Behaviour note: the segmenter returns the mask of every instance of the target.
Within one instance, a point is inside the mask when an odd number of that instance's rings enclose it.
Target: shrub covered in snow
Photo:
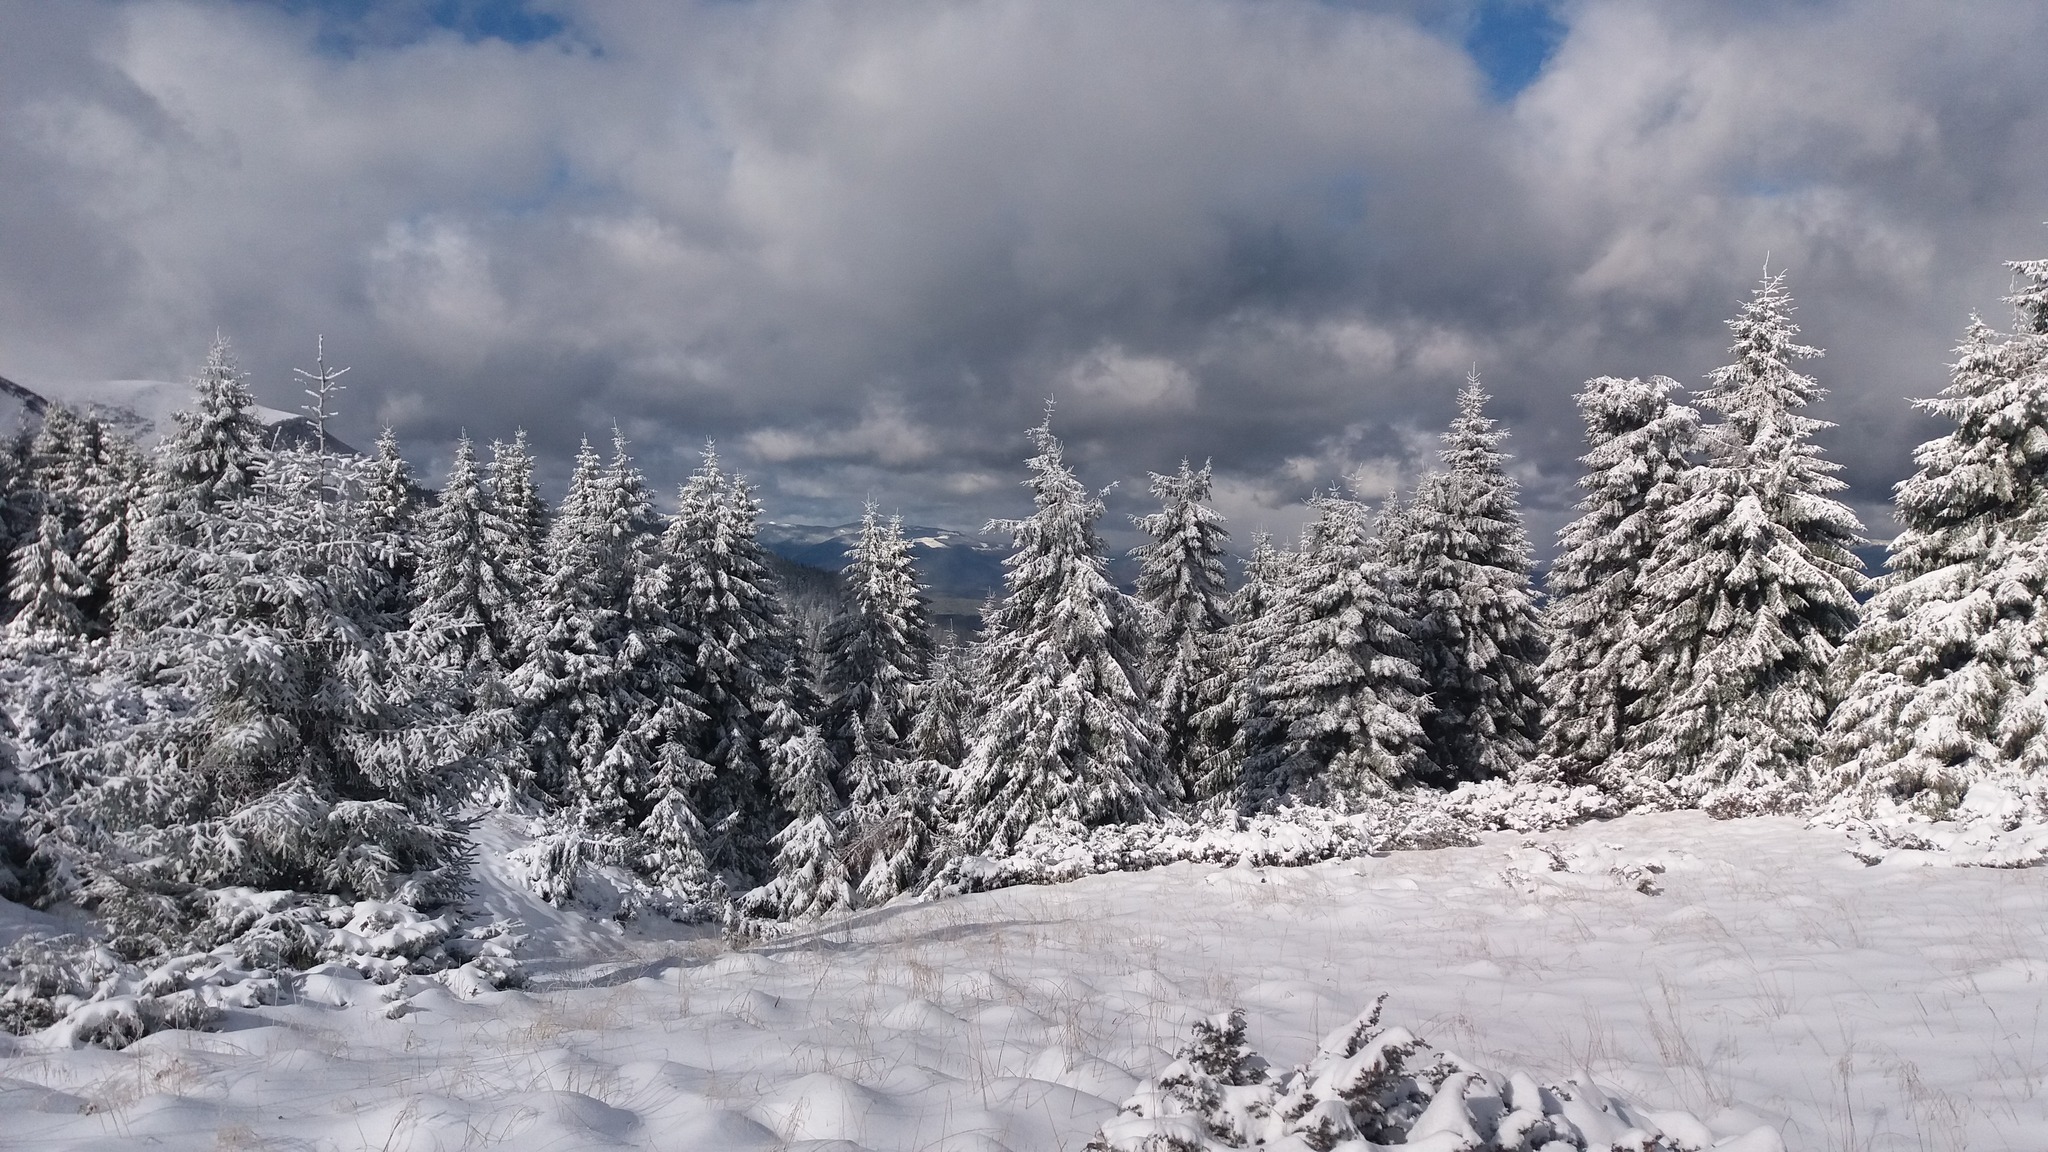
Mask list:
[[[1622,814],[1625,806],[1613,795],[1587,784],[1569,787],[1553,783],[1493,781],[1464,785],[1435,799],[1429,806],[1442,824],[1470,831],[1506,831],[1527,832],[1555,830],[1592,819],[1608,819]]]
[[[2036,780],[2015,784],[1981,781],[1968,787],[1962,798],[1945,816],[1937,819],[1909,802],[1880,796],[1857,806],[1830,806],[1814,818],[1815,825],[1840,828],[1850,836],[1849,852],[1872,866],[1892,859],[1942,863],[1958,866],[2017,868],[2048,866],[2048,781]]]
[[[1233,811],[1194,817],[1175,816],[1148,823],[1087,828],[1071,823],[1034,825],[1013,853],[999,857],[961,856],[948,862],[923,892],[927,898],[1027,884],[1057,883],[1099,873],[1139,870],[1188,861],[1226,865],[1301,865],[1332,859],[1363,857],[1371,853],[1382,821],[1373,814],[1342,815],[1325,809],[1302,806],[1244,817]]]
[[[1653,1111],[1596,1085],[1586,1073],[1560,1084],[1541,1084],[1522,1071],[1502,1074],[1438,1048],[1408,1030],[1379,1023],[1384,996],[1365,1014],[1326,1037],[1308,1064],[1278,1073],[1246,1044],[1242,1010],[1198,1022],[1174,1063],[1141,1085],[1087,1146],[1088,1152],[1198,1152],[1259,1147],[1294,1152],[1369,1152],[1392,1145],[1424,1152],[1698,1152],[1710,1148],[1733,1152],[1782,1152],[1783,1143],[1770,1128],[1720,1135],[1688,1113]]]
[[[1490,831],[1540,832],[1620,814],[1614,798],[1591,787],[1493,781],[1443,793],[1420,788],[1361,801],[1356,810],[1345,813],[1302,803],[1247,815],[1232,808],[1213,806],[1144,823],[1085,828],[1073,823],[1037,825],[1010,854],[993,857],[967,855],[948,860],[922,892],[925,899],[1025,884],[1059,883],[1088,875],[1148,869],[1180,861],[1233,866],[1297,866],[1394,850],[1419,850],[1476,845],[1479,833]]]
[[[430,917],[407,905],[384,901],[310,901],[293,892],[226,889],[207,894],[204,925],[220,942],[210,947],[135,964],[102,943],[71,936],[30,935],[0,954],[0,1029],[18,1035],[55,1027],[60,1042],[119,1049],[147,1034],[172,1029],[207,1029],[229,1010],[290,999],[302,981],[299,970],[332,965],[386,986],[409,976],[432,976],[461,996],[521,983],[514,925],[502,922],[462,927],[453,915]]]

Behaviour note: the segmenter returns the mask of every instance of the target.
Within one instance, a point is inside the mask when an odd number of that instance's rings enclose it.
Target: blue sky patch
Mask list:
[[[547,40],[565,31],[563,18],[534,7],[530,0],[247,0],[252,3],[296,14],[314,14],[320,21],[319,46],[324,53],[349,56],[366,47],[391,46],[413,42],[438,32],[454,32],[471,42],[493,39],[513,44],[527,44]]]
[[[1489,95],[1498,102],[1508,102],[1533,83],[1565,36],[1567,28],[1544,0],[1481,0],[1462,44],[1487,78]]]

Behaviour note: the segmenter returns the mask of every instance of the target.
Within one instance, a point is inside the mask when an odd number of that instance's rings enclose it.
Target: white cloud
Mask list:
[[[912,420],[897,402],[871,402],[858,422],[842,428],[802,428],[770,427],[747,433],[743,442],[752,458],[770,464],[830,460],[869,463],[892,468],[921,464],[933,458],[939,450],[939,439],[933,430]]]
[[[1191,408],[1197,398],[1197,382],[1189,372],[1171,359],[1153,356],[1131,355],[1118,345],[1112,344],[1097,348],[1071,366],[1059,377],[1059,392],[1074,395],[1085,409],[1132,410],[1166,410]]]

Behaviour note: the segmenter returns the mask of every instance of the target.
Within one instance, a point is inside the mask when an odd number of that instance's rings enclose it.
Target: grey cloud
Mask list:
[[[1770,254],[1792,277],[1840,432],[1832,443],[1863,506],[1877,507],[1926,429],[1902,399],[1931,392],[1970,308],[2001,322],[1999,260],[2042,250],[2048,213],[2048,81],[2030,59],[2048,26],[2039,4],[1655,5],[1589,0],[1562,9],[1571,30],[1541,78],[1510,105],[1495,105],[1455,42],[1460,6],[1141,1],[555,5],[564,34],[529,46],[421,32],[407,8],[334,54],[331,28],[250,5],[203,2],[0,6],[0,370],[24,379],[174,377],[191,370],[216,326],[235,338],[263,399],[286,406],[317,331],[353,372],[342,434],[366,442],[388,420],[425,471],[441,469],[458,430],[486,440],[526,425],[560,469],[578,437],[624,430],[659,486],[674,484],[707,438],[759,481],[774,515],[838,523],[870,495],[922,522],[967,524],[1020,509],[1021,431],[1055,395],[1056,424],[1091,483],[1119,480],[1118,513],[1144,504],[1144,472],[1211,457],[1240,528],[1298,524],[1300,499],[1329,482],[1412,483],[1467,367],[1477,363],[1510,426],[1536,528],[1547,534],[1569,507],[1578,433],[1569,395],[1589,375],[1664,372],[1692,382],[1721,360],[1725,320]]]

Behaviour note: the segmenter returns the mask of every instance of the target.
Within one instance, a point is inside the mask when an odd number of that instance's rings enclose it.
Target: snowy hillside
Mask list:
[[[90,411],[141,447],[151,447],[170,429],[172,415],[192,403],[192,384],[153,380],[117,380],[76,382],[9,381],[14,387],[0,390],[0,409],[17,425],[40,408],[39,402],[57,402],[81,412]],[[255,404],[248,410],[269,433],[272,444],[292,446],[311,445],[317,433],[311,421],[303,415]],[[356,454],[357,450],[330,434],[327,438],[329,449]]]
[[[1557,1083],[1575,1078],[1654,1113],[1690,1112],[1719,1140],[1765,1125],[1791,1149],[2035,1149],[2048,1118],[2041,1036],[2048,895],[2038,872],[1859,865],[1834,837],[1777,817],[1724,822],[1684,813],[1629,817],[1541,838],[1494,835],[1484,845],[1287,869],[1175,867],[877,910],[801,937],[736,952],[708,934],[668,940],[561,916],[518,890],[486,859],[484,900],[529,917],[534,947],[561,957],[537,963],[532,988],[462,998],[412,977],[404,1000],[338,969],[303,976],[286,1004],[233,1013],[223,1032],[154,1034],[122,1052],[61,1049],[48,1035],[0,1039],[0,1090],[14,1147],[273,1147],[1079,1150],[1142,1080],[1162,1070],[1197,1018],[1241,1005],[1253,1047],[1284,1068],[1386,991],[1388,1018],[1460,1057]]]

